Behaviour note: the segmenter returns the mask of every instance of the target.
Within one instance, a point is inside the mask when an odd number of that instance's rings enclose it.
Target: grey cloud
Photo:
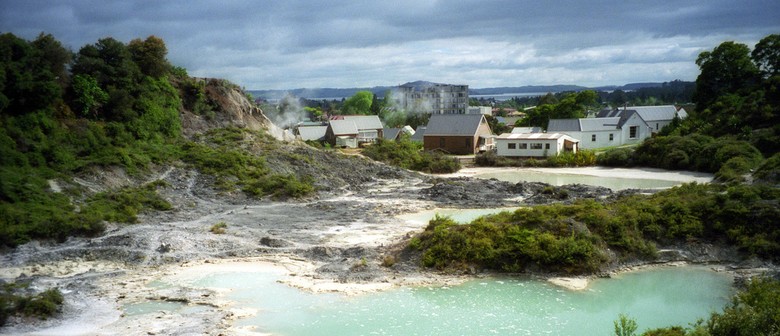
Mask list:
[[[582,84],[621,84],[628,81],[694,79],[697,71],[694,61],[699,52],[710,49],[725,40],[738,40],[751,45],[767,34],[780,32],[780,2],[763,0],[731,1],[724,0],[660,2],[603,0],[597,1],[476,1],[405,0],[360,2],[341,0],[324,2],[301,0],[259,2],[247,0],[223,1],[159,1],[153,0],[109,1],[88,0],[61,2],[34,0],[6,0],[0,3],[0,29],[31,39],[41,32],[51,33],[69,47],[77,49],[102,37],[111,36],[124,41],[153,34],[162,37],[168,45],[170,60],[200,76],[222,76],[250,88],[278,88],[397,84],[418,79],[460,82],[478,87],[505,85],[548,84],[563,82]]]

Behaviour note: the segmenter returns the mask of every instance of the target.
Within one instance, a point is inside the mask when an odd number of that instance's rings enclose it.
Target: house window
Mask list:
[[[550,144],[548,143],[545,144],[545,149],[550,149]]]
[[[542,143],[533,143],[530,145],[530,149],[542,149],[543,147]]]
[[[439,141],[439,146],[440,148],[444,148],[445,146],[445,140],[444,138],[440,138]]]
[[[594,142],[596,141],[596,136],[594,133],[591,137],[591,141]]]
[[[519,149],[526,149],[528,148],[528,144],[526,143],[520,143],[519,145]]]
[[[516,149],[516,144],[514,143],[508,143],[508,149]]]
[[[609,136],[609,141],[613,141],[614,139],[614,134],[610,133]]]
[[[656,125],[655,129],[658,130],[659,130],[659,123],[656,123]]]
[[[632,139],[636,139],[638,135],[638,126],[630,126],[629,131],[629,138]]]

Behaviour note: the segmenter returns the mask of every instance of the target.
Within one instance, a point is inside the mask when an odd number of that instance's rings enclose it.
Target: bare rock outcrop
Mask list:
[[[240,127],[252,130],[265,130],[279,141],[291,141],[295,138],[272,123],[266,116],[244,93],[239,87],[224,80],[211,78],[202,80],[205,84],[205,92],[207,99],[217,106],[217,112],[212,116],[203,116],[184,110],[181,116],[183,134],[188,138],[211,129],[229,127]]]

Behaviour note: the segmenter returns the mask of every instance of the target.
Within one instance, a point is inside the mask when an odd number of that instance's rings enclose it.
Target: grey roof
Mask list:
[[[318,141],[326,139],[325,138],[328,126],[307,126],[305,127],[298,127],[298,133],[301,139],[305,141],[310,140]]]
[[[598,118],[619,117],[622,111],[623,110],[617,109],[612,109],[606,108],[599,111],[596,116]]]
[[[617,127],[622,128],[627,121],[633,116],[636,115],[645,125],[649,127],[646,122],[638,112],[634,110],[626,110],[620,115],[619,120]]]
[[[675,106],[671,105],[664,105],[662,106],[636,106],[628,108],[628,109],[637,111],[642,117],[646,122],[656,121],[671,120],[676,116],[677,110]]]
[[[338,136],[341,135],[345,135],[358,134],[358,129],[354,121],[344,119],[346,120],[330,120],[330,127],[332,128],[334,135]]]
[[[611,118],[591,118],[579,119],[580,127],[581,131],[606,131],[613,130],[617,129],[620,122],[621,117],[615,117]]]
[[[684,108],[680,108],[677,112],[677,116],[681,119],[683,119],[687,118],[688,115],[686,110]]]
[[[615,117],[611,118],[591,118],[569,119],[549,119],[547,131],[550,132],[561,132],[584,131],[608,131],[617,129],[620,122],[621,117]]]
[[[550,119],[548,123],[547,132],[556,132],[577,131],[581,131],[580,124],[578,119]]]
[[[620,117],[624,112],[633,110],[639,113],[643,120],[647,122],[671,120],[677,115],[679,115],[681,119],[687,117],[687,113],[683,108],[679,114],[678,113],[677,108],[673,105],[664,105],[660,106],[639,106],[627,107],[620,109],[616,109],[608,111],[604,110],[600,111],[597,115],[597,118]]]
[[[419,126],[415,131],[415,132],[410,138],[412,141],[423,142],[423,139],[424,135],[426,132],[427,127],[423,126]]]
[[[542,131],[541,127],[516,127],[512,128],[511,133],[515,134],[534,133],[541,133]]]
[[[383,125],[382,125],[381,121],[377,115],[343,115],[344,120],[348,120],[353,121],[358,129],[358,130],[377,129],[383,129]]]
[[[401,130],[401,128],[387,128],[387,127],[383,129],[383,137],[384,139],[393,140],[397,139]]]
[[[483,115],[479,114],[433,114],[429,120],[426,131],[425,130],[426,135],[447,136],[462,136],[475,135],[482,121],[486,121]]]
[[[556,140],[562,138],[569,141],[574,142],[579,142],[579,140],[573,138],[567,135],[560,133],[524,133],[520,134],[512,133],[504,133],[495,138],[498,140]]]

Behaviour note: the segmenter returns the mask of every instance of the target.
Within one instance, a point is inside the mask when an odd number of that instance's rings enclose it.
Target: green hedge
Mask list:
[[[426,230],[410,242],[409,247],[422,252],[422,265],[442,269],[459,269],[474,265],[490,269],[513,272],[533,268],[570,273],[584,273],[596,271],[607,261],[607,249],[615,253],[619,259],[654,259],[656,245],[695,240],[715,242],[725,240],[747,254],[775,260],[780,256],[780,230],[776,218],[780,218],[780,191],[766,186],[747,186],[703,185],[694,183],[672,188],[650,196],[636,195],[625,197],[610,203],[603,203],[592,200],[580,200],[570,205],[559,204],[539,206],[482,217],[469,224],[459,224],[446,217],[437,217],[432,220]]]

